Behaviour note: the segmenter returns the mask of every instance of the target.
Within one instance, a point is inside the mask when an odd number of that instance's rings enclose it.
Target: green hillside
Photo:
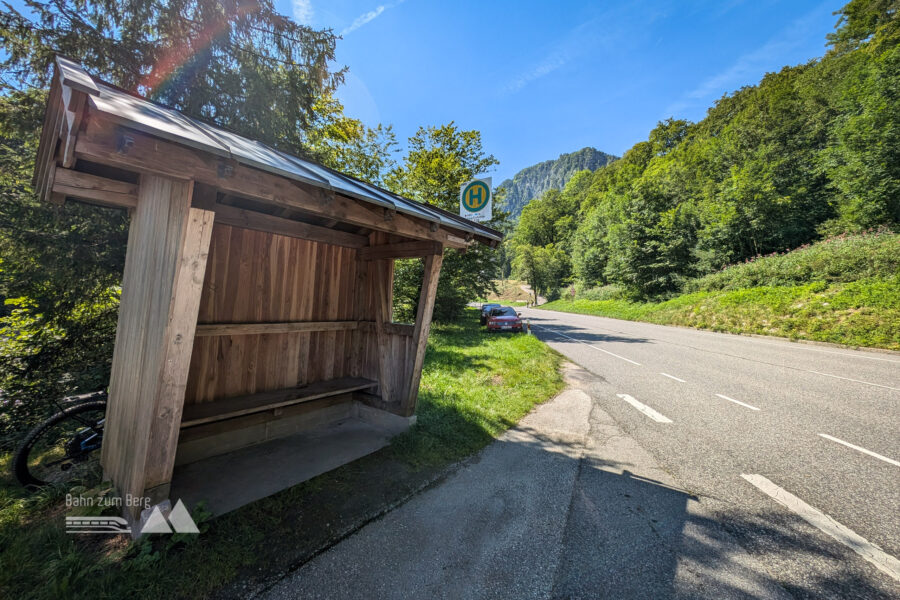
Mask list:
[[[824,37],[828,47],[823,57],[766,74],[756,85],[747,85],[718,99],[699,122],[671,118],[661,122],[619,159],[590,173],[578,173],[560,190],[550,190],[524,207],[505,251],[512,276],[524,280],[550,299],[572,287],[580,300],[627,300],[630,312],[641,306],[641,318],[743,331],[765,330],[774,333],[892,346],[895,338],[864,333],[839,336],[828,323],[821,326],[831,333],[814,333],[808,303],[846,304],[849,329],[869,310],[892,310],[880,295],[896,282],[878,259],[896,268],[896,243],[878,247],[887,255],[876,258],[850,244],[848,254],[831,254],[842,245],[815,245],[819,240],[879,229],[900,230],[900,14],[895,4],[857,0],[842,9],[835,29]],[[749,289],[774,310],[754,317],[737,315]],[[714,300],[734,309],[734,316],[710,306],[715,322],[689,311]],[[760,262],[758,258],[812,245],[809,249]],[[770,302],[791,297],[795,300],[776,309]],[[679,316],[653,316],[677,306]],[[811,258],[820,254],[828,259],[821,265]],[[686,293],[712,294],[685,300]],[[803,284],[812,296],[799,298]],[[833,292],[842,296],[830,300],[823,296]],[[747,262],[753,266],[722,269]]]
[[[841,236],[786,253],[761,258],[724,269],[717,273],[689,282],[685,287],[687,293],[659,302],[635,302],[624,297],[621,289],[614,286],[582,291],[542,306],[546,309],[708,329],[725,332],[763,334],[844,344],[900,350],[900,235],[886,232],[850,236]]]
[[[576,152],[560,155],[557,159],[545,161],[521,170],[513,178],[503,181],[500,185],[506,189],[505,209],[510,211],[513,219],[517,219],[523,208],[533,199],[539,197],[551,189],[562,189],[575,173],[585,170],[593,171],[614,161],[616,157],[597,150],[591,147],[586,147]]]

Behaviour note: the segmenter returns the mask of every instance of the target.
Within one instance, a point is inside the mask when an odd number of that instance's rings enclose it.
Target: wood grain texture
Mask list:
[[[354,377],[342,377],[282,390],[274,390],[230,398],[216,402],[191,405],[185,410],[181,427],[189,427],[278,408],[294,404],[371,388],[377,385],[376,381]]]
[[[367,237],[330,228],[318,226],[298,221],[243,209],[222,204],[215,204],[215,209],[217,222],[228,225],[327,243],[354,248],[359,248],[368,244]]]
[[[372,260],[421,257],[433,254],[440,254],[444,250],[440,243],[425,241],[414,241],[412,242],[404,242],[365,247],[360,250],[360,258],[364,260]]]
[[[104,439],[101,458],[105,473],[122,495],[143,496],[147,490],[161,485],[165,488],[173,466],[183,399],[212,227],[213,213],[190,208],[192,183],[155,176],[143,176],[139,188],[139,200],[131,221],[111,376]],[[133,518],[138,510],[133,508],[128,510]]]
[[[358,325],[358,321],[314,321],[310,322],[286,322],[264,323],[229,323],[199,324],[195,336],[251,335],[269,333],[285,333],[323,331],[344,331],[356,329]]]
[[[117,125],[99,116],[92,116],[76,141],[75,152],[77,157],[147,173],[154,173],[200,181],[240,196],[262,200],[272,205],[296,210],[350,224],[422,240],[432,240],[451,247],[463,248],[469,245],[462,230],[439,227],[434,232],[429,221],[394,212],[386,215],[384,208],[294,180],[233,162],[229,163],[230,172],[229,176],[220,176],[219,166],[223,159],[208,153],[132,130],[127,131],[133,143],[126,152],[118,152],[116,141]]]
[[[351,375],[365,376],[361,372],[351,373],[352,335],[350,330],[357,326],[353,292],[356,281],[356,249],[224,225],[217,223],[214,229],[199,316],[201,334],[196,340],[186,398],[188,404],[210,402],[225,398],[284,388]],[[223,333],[233,326],[230,335],[202,335],[210,332]]]
[[[33,182],[36,194],[44,201],[48,201],[52,187],[53,173],[52,169],[56,164],[56,156],[63,110],[61,95],[61,86],[58,75],[53,78],[48,96],[38,150],[36,158]]]
[[[138,196],[137,185],[121,181],[113,180],[61,167],[57,167],[54,172],[53,191],[77,199],[110,207],[132,209],[137,206]]]
[[[414,414],[418,391],[430,327],[443,255],[439,254],[426,257],[425,266],[413,337],[413,354],[410,358],[411,363],[410,378],[406,396],[402,401],[401,414],[408,415]]]

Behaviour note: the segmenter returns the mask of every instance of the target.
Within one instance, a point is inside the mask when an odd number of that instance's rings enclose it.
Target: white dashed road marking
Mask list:
[[[900,461],[897,461],[845,441],[820,432],[819,436],[829,440],[846,446],[896,466],[900,467]]]
[[[624,394],[617,394],[617,396],[625,401],[642,413],[655,421],[662,423],[672,423],[672,420],[646,405],[638,401],[630,395]]]
[[[662,375],[668,378],[684,383],[686,383],[686,381],[684,380],[669,374],[660,371],[660,375]]]
[[[745,403],[723,395],[721,394],[716,394],[718,397],[734,403],[745,407],[752,410],[759,411],[760,409],[751,405]]]
[[[833,519],[762,476],[757,474],[744,474],[740,476],[776,501],[795,513],[812,525],[833,538],[849,547],[880,570],[900,582],[900,560],[886,553],[880,548]]]

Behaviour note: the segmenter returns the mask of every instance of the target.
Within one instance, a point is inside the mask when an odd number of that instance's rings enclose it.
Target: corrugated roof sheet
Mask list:
[[[427,205],[410,200],[305,159],[286,154],[262,143],[189,117],[179,112],[125,92],[91,77],[77,64],[59,57],[58,62],[67,79],[80,82],[78,88],[83,90],[90,81],[95,89],[88,97],[91,107],[129,127],[207,152],[234,160],[239,163],[303,182],[454,229],[500,241],[503,235],[492,229]]]

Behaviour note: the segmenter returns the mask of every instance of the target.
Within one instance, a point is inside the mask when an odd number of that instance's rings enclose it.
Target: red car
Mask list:
[[[499,307],[491,309],[486,324],[488,332],[498,332],[505,331],[522,332],[523,328],[522,321],[519,314],[512,307]]]

